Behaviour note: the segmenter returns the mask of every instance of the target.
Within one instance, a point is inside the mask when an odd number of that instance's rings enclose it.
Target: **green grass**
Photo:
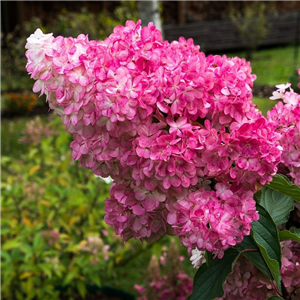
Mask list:
[[[258,109],[266,116],[267,111],[271,109],[271,108],[275,106],[275,104],[279,101],[273,101],[266,98],[257,97],[253,97],[253,98],[252,102],[258,105]]]
[[[254,52],[252,60],[251,59],[252,73],[257,74],[257,78],[254,84],[263,85],[267,85],[274,86],[278,84],[285,83],[289,81],[295,69],[300,67],[300,51],[298,52],[298,56],[295,62],[294,58],[295,46],[287,46],[285,47],[268,49],[264,49]],[[231,53],[225,54],[230,57],[234,56],[245,57],[247,53],[243,52],[239,52],[235,53]]]

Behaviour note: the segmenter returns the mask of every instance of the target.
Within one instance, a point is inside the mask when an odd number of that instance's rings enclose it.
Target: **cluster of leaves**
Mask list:
[[[119,266],[124,266],[134,257],[145,250],[150,245],[143,245],[137,241],[132,241],[124,245],[122,241],[103,220],[104,208],[104,200],[108,195],[109,187],[89,171],[78,167],[71,159],[69,146],[70,135],[63,130],[63,126],[57,117],[43,126],[52,131],[51,136],[36,141],[37,131],[27,133],[35,135],[31,142],[17,158],[10,156],[2,156],[2,218],[1,222],[2,248],[1,254],[2,266],[2,294],[5,299],[60,299],[63,294],[70,298],[78,293],[84,298],[87,284],[97,286],[105,284],[114,277]],[[31,137],[27,136],[25,140],[29,142]],[[3,136],[5,140],[10,136]]]
[[[225,256],[221,259],[213,259],[209,252],[206,253],[206,263],[201,266],[195,275],[193,292],[189,300],[203,299],[210,300],[223,296],[223,284],[229,274],[234,266],[238,258],[242,255],[252,262],[262,273],[274,282],[274,287],[278,295],[271,298],[272,300],[281,299],[292,299],[285,297],[281,280],[280,272],[281,266],[281,250],[280,241],[293,240],[300,242],[300,228],[288,230],[279,230],[280,226],[288,221],[290,213],[294,208],[294,201],[300,202],[300,187],[291,183],[286,176],[277,174],[269,185],[264,186],[263,190],[256,194],[257,208],[260,216],[259,220],[252,223],[251,235],[245,237],[242,243],[225,251]]]

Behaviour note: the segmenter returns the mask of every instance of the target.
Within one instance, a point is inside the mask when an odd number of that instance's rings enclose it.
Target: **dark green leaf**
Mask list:
[[[281,193],[290,197],[296,201],[300,202],[300,187],[297,185],[291,183],[288,178],[283,175],[279,174],[276,174],[273,178],[272,182],[271,182],[266,186]]]
[[[205,253],[205,257],[206,263],[209,267],[211,261],[213,260],[213,254],[210,252],[206,250]]]
[[[262,194],[262,191],[260,190],[254,194],[254,200],[259,203],[260,203],[261,198]]]
[[[300,242],[300,229],[298,228],[293,230],[288,231],[290,230],[279,231],[279,235],[280,241],[291,240],[297,241]]]
[[[198,270],[195,276],[194,281],[193,291],[190,300],[211,300],[217,297],[222,297],[223,293],[223,286],[224,282],[231,271],[236,261],[240,254],[237,250],[231,248],[226,250],[224,255],[222,259],[215,259],[210,262],[209,266],[206,264],[202,264]]]
[[[281,250],[278,233],[276,226],[268,212],[261,206],[257,204],[257,208],[260,217],[258,221],[253,221],[252,226],[251,233],[260,250],[263,257],[267,265],[271,272],[274,279],[280,291],[281,288],[280,284],[281,282],[280,272],[281,262]]]
[[[73,279],[78,275],[79,271],[80,270],[76,267],[73,267],[67,275],[64,281],[63,280],[63,284],[64,286],[72,282]]]
[[[268,300],[282,300],[283,298],[277,296],[273,296],[267,299]]]
[[[242,242],[234,247],[236,249],[241,252],[241,254],[254,264],[260,271],[268,277],[268,278],[273,279],[272,275],[259,249],[252,236],[245,236]],[[253,252],[250,251],[252,250]]]
[[[265,186],[263,189],[261,198],[260,205],[264,207],[268,212],[277,226],[278,226],[288,221],[289,216],[290,212],[294,209],[294,200],[291,198],[275,190],[273,190]]]

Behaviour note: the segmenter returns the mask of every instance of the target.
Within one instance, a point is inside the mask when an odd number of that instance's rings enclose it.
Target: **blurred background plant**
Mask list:
[[[267,18],[266,14],[271,12],[275,8],[271,5],[267,5],[259,1],[255,1],[250,5],[245,7],[243,11],[236,9],[236,6],[231,3],[230,10],[230,18],[237,28],[239,32],[240,38],[245,46],[246,52],[246,59],[251,60],[254,52],[257,48],[261,41],[267,34],[270,28]]]
[[[147,275],[142,285],[135,285],[135,289],[142,295],[137,300],[183,300],[187,299],[191,292],[193,285],[193,281],[185,272],[181,264],[184,259],[184,257],[180,255],[177,242],[173,239],[171,239],[169,247],[163,249],[162,254],[159,259],[156,255],[152,255],[149,263]]]

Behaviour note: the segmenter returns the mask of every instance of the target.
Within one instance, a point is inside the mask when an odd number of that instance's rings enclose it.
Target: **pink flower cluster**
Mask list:
[[[273,131],[268,122],[252,103],[252,86],[256,76],[251,74],[250,63],[243,59],[210,55],[206,57],[192,41],[181,38],[170,43],[162,40],[161,33],[151,24],[142,28],[140,22],[127,21],[125,27],[117,26],[109,37],[103,41],[89,41],[87,36],[80,35],[76,38],[54,37],[50,34],[43,34],[39,29],[27,39],[27,70],[36,81],[32,90],[46,94],[50,106],[62,119],[68,131],[73,134],[72,158],[79,161],[82,166],[103,177],[111,176],[114,181],[111,188],[111,195],[105,205],[106,213],[105,220],[125,241],[132,237],[149,241],[155,240],[166,234],[176,234],[189,251],[196,248],[209,250],[222,257],[224,250],[242,241],[244,235],[249,235],[251,222],[258,219],[253,194],[263,185],[270,181],[277,170],[282,151],[278,143],[281,134]]]
[[[91,263],[94,264],[98,262],[99,262],[99,253],[101,257],[103,254],[103,259],[107,261],[109,258],[108,253],[110,246],[108,245],[104,245],[102,238],[90,236],[84,241],[80,243],[80,248],[84,251],[89,253],[92,254],[92,258]]]
[[[264,300],[276,295],[274,288],[274,284],[264,275],[249,261],[242,256],[235,265],[231,273],[226,280],[224,286],[224,295],[217,300]],[[281,269],[282,283],[288,294],[290,294],[292,299],[299,299],[300,295],[300,250],[299,243],[294,241],[286,241],[281,242],[282,254],[282,264]]]
[[[275,131],[279,133],[281,137],[280,140],[280,144],[283,149],[281,158],[280,171],[287,174],[295,184],[300,185],[300,95],[296,93],[290,88],[290,84],[282,84],[275,86],[279,89],[273,93],[272,99],[282,99],[283,101],[278,102],[272,110],[268,112],[267,116]],[[284,168],[288,168],[286,172]],[[287,91],[288,87],[290,91]]]

